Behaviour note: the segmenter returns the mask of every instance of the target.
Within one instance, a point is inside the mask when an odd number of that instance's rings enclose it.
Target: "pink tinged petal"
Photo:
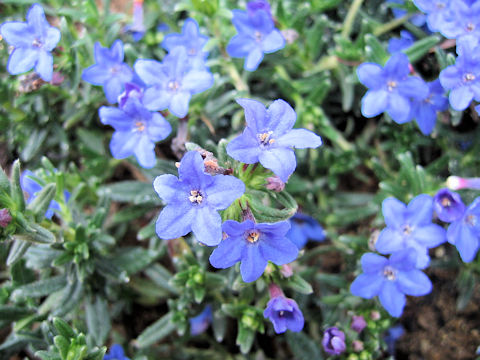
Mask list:
[[[394,197],[390,197],[385,199],[382,203],[382,211],[385,222],[388,227],[395,227],[400,228],[405,222],[405,215],[407,207],[404,203]]]
[[[191,92],[191,94],[195,94],[204,91],[213,86],[214,80],[213,74],[207,71],[192,70],[188,72],[185,76],[182,81],[183,89]]]
[[[172,98],[171,94],[165,91],[158,87],[154,86],[149,88],[145,90],[144,95],[142,99],[143,104],[147,109],[152,111],[163,110],[167,109],[170,103]]]
[[[388,92],[384,90],[369,90],[362,99],[361,111],[363,116],[369,118],[374,117],[382,113],[386,110],[388,103]]]
[[[404,53],[398,52],[391,56],[385,65],[384,69],[384,73],[394,77],[397,79],[402,78],[408,76],[410,70],[409,65],[409,61],[408,57]]]
[[[279,237],[274,238],[266,237],[261,239],[258,246],[261,253],[264,259],[271,261],[277,265],[281,265],[289,263],[293,261],[297,258],[298,254],[298,249],[296,245],[288,239],[284,237],[283,238]]]
[[[404,272],[398,272],[396,276],[397,284],[398,289],[403,293],[407,295],[416,296],[422,296],[427,294],[431,292],[432,288],[432,284],[429,278],[420,270],[415,269],[410,271]]]
[[[226,175],[215,175],[212,182],[205,190],[209,206],[210,206],[217,210],[221,210],[225,209],[230,206],[233,201],[239,198],[244,194],[245,190],[245,186],[243,182],[235,177]]]
[[[28,71],[32,69],[35,65],[38,60],[39,56],[39,52],[31,49],[32,48],[16,48],[11,54],[8,60],[7,67],[8,72],[13,75],[17,75]]]
[[[467,263],[472,261],[475,259],[477,252],[479,248],[479,238],[468,226],[464,225],[460,227],[460,232],[459,237],[455,239],[455,245],[463,261]]]
[[[226,48],[227,53],[232,57],[238,58],[242,58],[247,57],[249,53],[253,51],[256,46],[255,41],[251,37],[244,35],[240,34],[233,37],[228,44]]]
[[[240,261],[242,254],[243,250],[246,246],[245,241],[243,241],[237,237],[229,237],[224,240],[222,240],[216,249],[212,253],[209,259],[210,263],[213,267],[223,269],[228,268],[234,265]]]
[[[268,123],[266,123],[268,130],[273,131],[276,136],[280,136],[284,134],[288,131],[292,129],[295,123],[297,118],[295,110],[284,100],[278,99],[273,102],[269,107],[267,111],[267,119]]]
[[[377,254],[371,253],[367,253],[362,256],[361,261],[363,271],[367,274],[372,273],[378,273],[387,265],[388,261],[386,258]]]
[[[431,224],[414,229],[412,235],[415,240],[422,245],[428,248],[432,248],[437,246],[445,242],[446,242],[446,232],[444,228],[436,224]]]
[[[379,252],[383,254],[390,254],[396,251],[403,250],[405,243],[403,237],[399,230],[392,229],[387,227],[382,230],[375,244],[375,249]]]
[[[99,86],[103,86],[106,82],[111,76],[109,72],[107,71],[105,67],[97,65],[93,65],[83,70],[82,75],[82,79],[87,82],[91,84]]]
[[[177,238],[185,235],[191,231],[191,226],[196,216],[196,212],[191,203],[185,202],[183,203],[177,203],[166,206],[160,213],[156,223],[156,232],[159,237],[166,240]]]
[[[245,60],[244,65],[244,69],[248,71],[254,71],[256,70],[263,59],[264,55],[261,49],[257,47],[254,47],[248,54]]]
[[[241,275],[244,282],[251,282],[257,280],[263,273],[267,265],[267,260],[263,258],[261,254],[257,245],[253,244],[247,244],[244,249],[242,256],[241,264],[240,269]]]
[[[280,137],[276,141],[277,146],[284,147],[307,148],[316,148],[322,145],[322,141],[320,137],[311,131],[304,129],[293,129],[288,132]]]
[[[469,105],[473,99],[474,95],[470,88],[467,86],[460,86],[450,91],[449,97],[449,101],[452,108],[458,111],[462,111],[466,109]]]
[[[381,66],[375,63],[362,63],[357,69],[357,75],[361,83],[365,86],[371,89],[378,89],[385,85],[385,78],[382,76],[383,70]]]
[[[260,102],[255,100],[247,99],[236,99],[236,101],[239,105],[243,107],[245,113],[245,117],[248,128],[249,126],[253,131],[255,137],[256,134],[266,130],[267,122],[269,119],[267,116],[267,111],[264,105]]]
[[[35,66],[35,70],[40,76],[43,80],[48,82],[51,81],[53,73],[53,57],[49,52],[45,51],[39,51],[39,55],[38,60]]]
[[[381,275],[367,274],[360,274],[352,283],[350,287],[350,291],[353,295],[361,297],[366,299],[370,299],[378,295],[381,290],[384,280]]]
[[[189,102],[191,97],[190,93],[186,91],[181,91],[172,96],[168,109],[174,115],[180,118],[184,118],[188,113]]]
[[[296,167],[296,161],[295,154],[293,150],[288,148],[274,148],[268,150],[262,151],[259,156],[259,161],[264,167],[273,171],[283,182],[287,182],[289,177],[294,171]]]
[[[256,138],[255,134],[252,134],[251,129],[247,127],[243,134],[233,139],[227,146],[227,154],[236,160],[248,164],[252,164],[258,162],[258,158],[261,151],[261,149]]]
[[[272,53],[277,51],[285,47],[285,40],[280,31],[277,30],[273,30],[267,35],[263,38],[261,45],[262,45],[262,49],[264,53]]]
[[[399,93],[392,92],[389,96],[388,101],[388,105],[386,111],[390,116],[396,123],[401,124],[405,123],[411,120],[410,115],[410,102],[405,97],[398,94]]]
[[[35,38],[35,37],[31,32],[29,26],[24,22],[6,22],[0,26],[0,34],[9,45],[16,47],[27,47],[31,46]]]
[[[139,138],[138,136],[134,136],[130,131],[125,132],[121,131],[115,131],[110,142],[110,149],[113,157],[117,159],[123,159],[129,156],[134,155],[134,151],[138,144]]]
[[[151,140],[155,142],[160,141],[168,137],[171,132],[171,127],[170,123],[166,120],[158,113],[153,113],[151,119],[148,123],[147,130],[148,135]]]
[[[222,221],[221,217],[216,210],[213,209],[208,206],[199,206],[196,210],[195,216],[192,222],[192,231],[198,241],[208,246],[216,246],[221,242],[222,238]]]
[[[379,295],[380,302],[390,315],[394,317],[400,317],[403,311],[403,309],[406,303],[406,299],[405,295],[398,290],[395,283],[391,281],[385,281]]]
[[[50,26],[45,17],[44,11],[42,7],[38,4],[33,4],[30,8],[27,13],[26,17],[28,25],[32,27],[37,35],[43,35],[46,28]]]
[[[44,44],[43,48],[48,51],[52,51],[56,46],[60,40],[61,36],[61,34],[60,30],[54,27],[48,27],[46,31],[45,43]]]
[[[140,137],[136,147],[134,149],[134,154],[137,160],[141,167],[146,168],[151,168],[155,166],[156,162],[155,153],[154,148],[155,150],[155,144],[150,140],[146,134],[136,135]]]
[[[412,199],[409,203],[407,207],[408,213],[408,221],[410,225],[417,225],[421,226],[429,224],[432,222],[433,212],[433,198],[429,195],[425,194],[421,194]]]
[[[117,103],[119,95],[123,92],[124,88],[124,84],[121,80],[116,77],[111,77],[103,86],[104,92],[108,102],[112,104],[113,104]]]
[[[144,83],[149,86],[162,84],[169,80],[164,73],[164,65],[157,61],[153,60],[145,60],[141,59],[136,61],[134,65],[134,69],[137,74]]]

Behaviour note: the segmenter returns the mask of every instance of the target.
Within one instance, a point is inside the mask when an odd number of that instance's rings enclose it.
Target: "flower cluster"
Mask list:
[[[227,46],[227,51],[230,56],[240,58],[245,58],[244,67],[246,71],[255,71],[263,59],[264,54],[272,53],[282,49],[285,45],[285,40],[279,30],[275,27],[268,2],[259,0],[261,1],[250,1],[247,5],[247,11],[237,10],[232,10],[233,16],[232,22],[238,33],[230,41]]]

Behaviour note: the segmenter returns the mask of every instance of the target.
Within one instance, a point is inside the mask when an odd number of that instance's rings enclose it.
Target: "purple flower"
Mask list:
[[[399,52],[392,55],[383,68],[379,65],[374,63],[364,63],[359,66],[357,70],[358,80],[369,89],[362,99],[361,113],[368,118],[376,116],[386,111],[394,121],[400,124],[410,121],[411,119],[410,115],[412,99],[424,100],[428,95],[428,87],[423,80],[417,77],[408,76],[410,71],[408,57],[404,54]]]
[[[450,176],[447,180],[447,187],[453,190],[458,190],[467,188],[468,189],[476,189],[476,190],[480,189],[480,178],[464,178],[456,176]]]
[[[401,51],[408,48],[409,47],[415,42],[415,38],[410,32],[403,30],[400,33],[400,38],[392,38],[389,40],[388,47],[388,52],[391,54]]]
[[[206,331],[206,330],[211,323],[213,318],[212,314],[212,310],[210,305],[207,305],[202,312],[198,315],[194,317],[189,319],[190,327],[190,333],[193,337],[194,336],[198,335]]]
[[[134,99],[140,102],[141,103],[143,103],[143,93],[144,89],[138,85],[137,84],[129,82],[125,84],[125,91],[119,95],[118,100],[118,104],[119,108],[123,108],[129,100]]]
[[[8,60],[7,69],[10,74],[15,75],[26,72],[34,68],[43,80],[48,82],[52,79],[53,69],[53,57],[50,52],[55,48],[61,37],[61,33],[57,28],[50,26],[45,17],[43,8],[38,4],[33,4],[27,12],[26,22],[5,22],[0,27],[0,33],[7,43],[14,47],[13,51],[10,55]]]
[[[110,352],[104,356],[103,360],[131,360],[125,356],[124,351],[121,345],[117,344],[111,345]]]
[[[461,218],[451,223],[447,230],[447,238],[448,242],[456,246],[462,260],[467,263],[472,261],[475,257],[480,245],[480,197],[477,197],[467,208]]]
[[[446,26],[449,27],[453,19],[450,7],[451,0],[413,0],[414,4],[423,12],[427,14],[427,19],[426,19],[429,30],[433,32],[442,31]]]
[[[213,76],[210,72],[205,69],[194,69],[189,66],[187,53],[184,47],[176,47],[164,58],[163,63],[152,60],[145,60],[141,59],[136,61],[134,68],[141,80],[146,84],[147,88],[144,93],[143,102],[146,107],[150,110],[163,110],[167,109],[176,116],[182,118],[187,115],[189,103],[192,95],[203,91],[211,87],[214,81]]]
[[[219,245],[212,253],[210,257],[210,263],[216,268],[229,268],[241,260],[240,270],[242,278],[245,282],[251,282],[257,280],[263,273],[269,260],[277,265],[282,265],[291,262],[297,258],[298,252],[298,248],[285,236],[290,227],[289,223],[285,221],[274,223],[261,223],[257,224],[250,220],[247,220],[241,223],[231,220],[226,220],[221,228],[228,236],[225,240],[221,241]]]
[[[390,260],[384,257],[373,253],[367,253],[363,255],[361,259],[362,267],[364,273],[358,276],[351,285],[350,290],[353,295],[368,299],[370,299],[378,295],[382,305],[391,316],[398,317],[402,314],[406,301],[405,295],[418,296],[422,296],[427,294],[432,290],[432,285],[428,277],[420,270],[416,268],[417,256],[416,251],[410,247],[396,252],[390,256]]]
[[[184,23],[181,34],[171,34],[167,35],[162,43],[163,48],[170,52],[176,47],[184,47],[191,67],[201,70],[205,69],[205,60],[209,53],[202,50],[209,38],[206,36],[200,35],[198,23],[193,18],[187,18]]]
[[[124,31],[131,33],[134,41],[137,42],[142,39],[146,31],[144,23],[144,19],[143,0],[134,0],[133,5],[133,21],[131,24],[124,27]]]
[[[339,355],[346,350],[345,338],[345,334],[336,327],[331,327],[326,329],[322,340],[322,345],[325,352],[331,355]]]
[[[103,124],[112,126],[115,130],[110,143],[110,149],[114,158],[119,159],[123,159],[129,156],[134,155],[141,166],[145,168],[151,168],[155,165],[156,161],[154,149],[155,147],[155,142],[165,139],[171,132],[171,125],[157,112],[150,112],[136,99],[129,100],[120,108],[102,106],[99,110],[100,119]]]
[[[228,54],[233,57],[241,58],[245,58],[244,69],[248,71],[255,71],[263,59],[265,53],[272,53],[282,49],[285,45],[285,40],[279,30],[274,27],[274,23],[270,13],[262,9],[248,12],[240,10],[232,10],[233,16],[232,21],[238,33],[229,42],[226,49]]]
[[[367,325],[367,324],[363,316],[358,316],[354,315],[352,318],[351,329],[358,333],[361,333],[363,330]]]
[[[448,110],[448,100],[445,95],[445,91],[441,85],[438,79],[427,84],[429,88],[429,95],[424,99],[413,98],[411,104],[411,110],[410,117],[416,121],[421,131],[425,135],[429,135],[434,129],[437,117],[437,112]]]
[[[303,248],[309,239],[319,242],[325,240],[325,234],[323,229],[317,221],[313,218],[305,214],[297,213],[291,218],[289,220],[291,227],[289,231],[286,236],[300,249]]]
[[[478,45],[478,39],[471,37],[465,37],[457,41],[457,53],[459,54],[454,65],[449,66],[440,72],[439,77],[441,84],[446,90],[450,90],[449,99],[450,104],[456,111],[462,111],[466,109],[473,99],[480,101],[480,57],[478,53],[480,49]]]
[[[268,1],[264,0],[257,0],[255,1],[249,1],[247,4],[247,11],[249,15],[249,16],[253,16],[257,11],[262,10],[264,11],[271,16],[271,9],[269,4]]]
[[[195,151],[189,151],[182,158],[179,169],[179,178],[170,174],[158,176],[154,182],[154,187],[159,196],[168,204],[161,212],[156,223],[156,234],[163,239],[174,239],[193,231],[198,241],[209,246],[218,245],[222,239],[222,221],[218,211],[225,209],[236,199],[243,195],[245,187],[242,181],[232,176],[222,175],[212,176],[206,173],[204,163],[200,154]]]
[[[459,194],[451,191],[445,188],[438,191],[433,200],[434,209],[438,217],[441,221],[449,223],[457,220],[461,218],[465,211],[465,206]]]
[[[433,200],[431,196],[425,194],[421,194],[411,200],[408,206],[395,198],[391,197],[384,200],[382,204],[382,211],[387,227],[382,230],[375,245],[377,251],[383,254],[390,254],[408,248],[412,248],[416,250],[417,254],[417,261],[416,263],[418,268],[425,268],[429,263],[428,249],[440,245],[446,241],[446,234],[444,228],[432,222],[433,210]]]
[[[304,317],[295,300],[285,297],[283,294],[270,299],[264,312],[264,317],[269,319],[273,323],[275,332],[278,334],[283,333],[288,329],[294,332],[300,332],[304,326]]]
[[[124,59],[123,44],[121,40],[116,40],[112,45],[110,49],[102,47],[100,43],[96,42],[94,46],[94,50],[95,64],[83,70],[82,75],[83,80],[94,85],[103,86],[106,97],[109,103],[113,104],[117,103],[118,97],[124,90],[126,83],[132,81],[134,74],[131,68],[123,62]]]
[[[289,176],[293,173],[296,167],[296,160],[293,148],[316,148],[322,144],[321,138],[312,132],[305,129],[291,129],[296,121],[296,114],[292,107],[283,100],[275,100],[267,110],[263,104],[257,101],[248,99],[237,99],[237,103],[244,107],[247,126],[242,135],[232,140],[227,147],[227,153],[236,160],[249,164],[260,162],[264,167],[273,171],[283,182],[287,181]]]
[[[0,209],[0,227],[5,228],[8,226],[12,219],[8,209],[4,208],[2,209]]]
[[[37,178],[35,174],[28,170],[26,170],[22,173],[20,181],[22,190],[27,194],[27,204],[31,203],[42,189],[43,189],[43,185],[42,185],[35,180]],[[58,202],[54,200],[52,200],[45,214],[46,218],[50,219],[53,217],[54,211],[59,211],[61,210],[60,206]],[[66,199],[71,195],[67,192],[65,192],[64,195]]]

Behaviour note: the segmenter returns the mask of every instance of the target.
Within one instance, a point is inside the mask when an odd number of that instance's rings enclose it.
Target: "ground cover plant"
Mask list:
[[[0,359],[84,360],[211,359],[475,359],[480,341],[479,291],[480,201],[479,120],[480,104],[480,0],[316,0],[310,1],[158,0],[3,0],[0,4],[0,345]]]

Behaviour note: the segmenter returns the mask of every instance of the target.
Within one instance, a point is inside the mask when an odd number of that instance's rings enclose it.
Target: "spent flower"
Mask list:
[[[289,231],[286,236],[300,249],[303,248],[309,239],[315,241],[320,242],[325,239],[325,233],[323,229],[320,225],[315,219],[310,216],[301,213],[297,213],[292,217],[289,220],[291,227]]]
[[[207,305],[201,313],[196,316],[189,319],[190,327],[190,333],[193,337],[194,336],[198,335],[206,331],[208,327],[212,322],[213,318],[211,305]]]
[[[336,327],[330,327],[325,330],[324,335],[322,341],[322,345],[325,352],[331,355],[339,355],[346,350],[345,337],[344,332],[340,330]]]
[[[294,332],[299,332],[303,329],[304,323],[304,317],[295,300],[286,297],[281,290],[276,284],[271,284],[269,288],[270,288],[271,299],[270,299],[264,312],[264,317],[269,319],[273,323],[275,332],[278,334],[283,333],[288,329]]]

